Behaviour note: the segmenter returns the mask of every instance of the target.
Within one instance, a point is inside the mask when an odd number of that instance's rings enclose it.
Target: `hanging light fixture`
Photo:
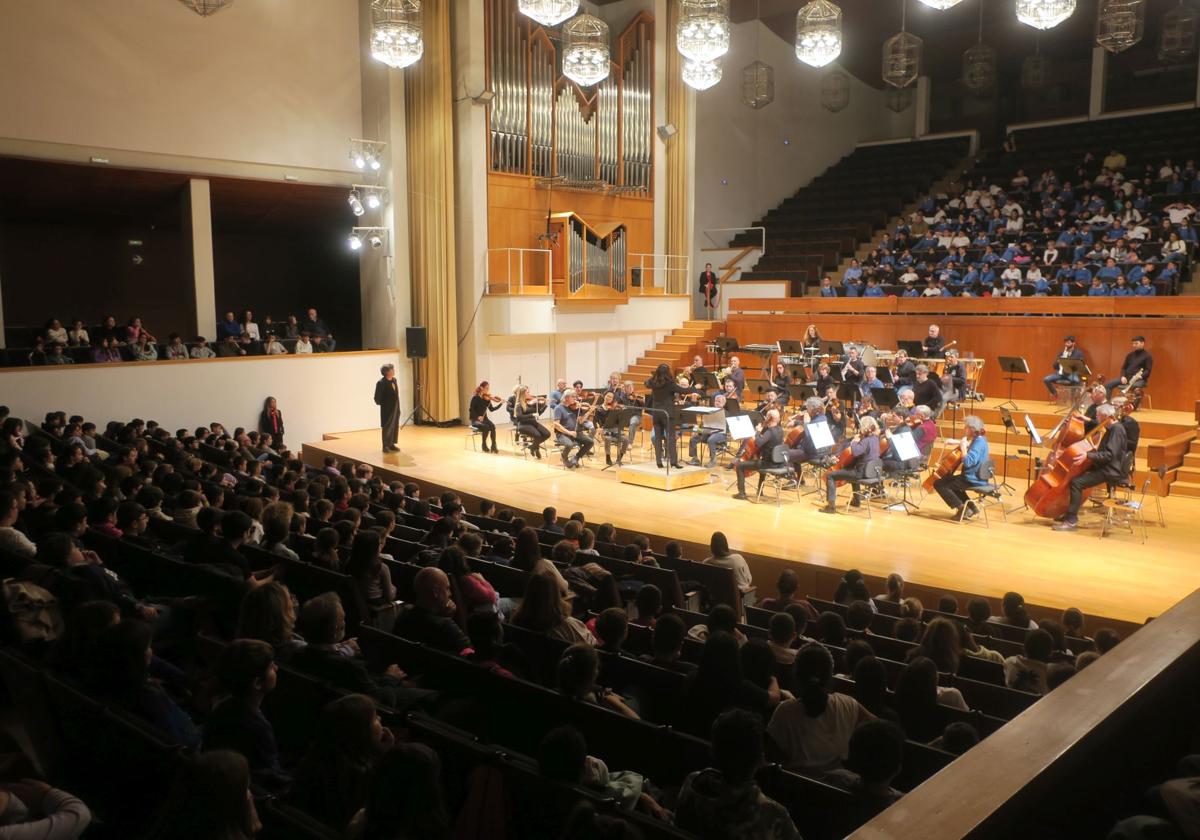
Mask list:
[[[679,18],[676,29],[676,45],[679,52],[686,58],[702,62],[714,60],[724,55],[729,49],[730,37],[730,24],[728,12],[728,0],[679,0]]]
[[[842,47],[842,13],[840,8],[828,0],[811,0],[797,12],[796,25],[795,53],[799,60],[813,67],[822,67],[830,63],[840,55]]]
[[[204,18],[212,15],[231,5],[234,0],[180,0],[183,4]]]
[[[1077,0],[1016,0],[1016,17],[1022,23],[1035,28],[1045,30],[1055,27],[1071,16],[1075,10]]]
[[[1097,11],[1096,28],[1096,43],[1113,54],[1122,52],[1140,42],[1144,36],[1146,4],[1145,0],[1100,0]]]
[[[1158,54],[1160,61],[1171,63],[1182,63],[1196,52],[1198,26],[1200,18],[1195,9],[1180,0],[1180,4],[1164,14]]]
[[[556,26],[576,14],[580,5],[578,0],[518,0],[518,10],[538,23],[544,26],[551,27]]]
[[[885,103],[888,108],[894,112],[899,113],[910,107],[914,100],[914,90],[910,87],[905,88],[892,88],[888,90],[885,96]]]
[[[372,22],[371,43],[371,57],[394,69],[404,68],[417,62],[423,56],[423,42],[420,0],[373,0],[371,7]]]
[[[979,24],[977,44],[967,49],[963,55],[962,77],[963,83],[972,93],[979,95],[992,90],[996,77],[996,51],[982,41],[983,17],[983,2],[980,0],[979,9]]]
[[[951,8],[961,2],[961,0],[919,0],[925,5],[937,10],[945,10]]]
[[[774,71],[772,65],[759,60],[759,35],[761,31],[761,23],[755,27],[755,60],[742,69],[742,102],[756,111],[768,106],[774,99]],[[761,0],[756,0],[756,21],[761,21]]]
[[[1035,49],[1035,53],[1028,56],[1024,59],[1021,66],[1020,83],[1023,90],[1034,91],[1042,89],[1049,83],[1051,72],[1051,62],[1047,57],[1040,53],[1040,36]]]
[[[581,86],[592,86],[608,77],[610,71],[609,28],[604,21],[591,15],[582,14],[573,18],[562,27],[563,45],[562,52],[563,74]]]
[[[823,76],[821,84],[821,104],[825,109],[835,113],[840,111],[848,106],[850,98],[850,80],[848,75],[840,70],[833,70]]]
[[[920,74],[923,43],[922,39],[906,31],[906,1],[901,0],[902,14],[902,27],[900,32],[890,38],[884,43],[882,53],[882,78],[885,83],[896,88],[904,88],[913,83]]]
[[[690,59],[685,59],[681,73],[681,77],[684,82],[695,90],[705,90],[715,85],[723,78],[723,67],[719,60],[704,62],[697,62]]]

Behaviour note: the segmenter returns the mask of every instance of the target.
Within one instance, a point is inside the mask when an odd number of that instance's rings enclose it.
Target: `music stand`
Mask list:
[[[715,374],[705,369],[699,377],[699,385],[694,381],[693,386],[701,391],[703,396],[707,396],[710,390],[715,391],[721,391],[722,387]]]
[[[1080,359],[1058,359],[1057,364],[1061,371],[1060,377],[1074,377],[1078,381],[1071,384],[1085,390],[1083,383],[1091,376],[1091,372],[1084,360]],[[1073,405],[1069,404],[1056,413],[1070,414]]]
[[[838,386],[837,392],[837,398],[844,403],[852,407],[857,405],[861,400],[861,392],[859,386],[852,383],[843,383]]]
[[[737,351],[740,347],[736,338],[722,336],[716,338],[714,342],[719,354],[723,354]]]
[[[807,385],[789,385],[787,389],[788,396],[792,400],[802,403],[812,396],[815,396],[815,388]]]
[[[781,355],[803,355],[804,351],[804,340],[778,339],[778,353]]]
[[[904,350],[910,359],[923,358],[924,354],[923,345],[921,341],[915,341],[901,340],[896,342],[898,350]]]
[[[893,375],[890,369],[885,367],[876,367],[876,377],[878,380],[886,385],[893,385],[894,383]]]
[[[640,418],[643,412],[643,408],[634,406],[621,408],[617,411],[609,411],[606,415],[604,429],[609,430],[616,428],[621,435],[629,428],[631,421],[635,418]],[[622,460],[619,456],[614,466],[622,466]],[[632,452],[632,435],[627,452]],[[601,471],[607,470],[610,466],[605,466]]]
[[[1014,411],[1020,411],[1019,407],[1013,399],[1013,387],[1019,375],[1026,375],[1030,372],[1026,360],[1022,357],[1014,357],[998,356],[998,362],[1001,370],[1009,375],[1005,377],[1009,384],[1008,391],[1008,399],[1000,405],[1009,407]]]
[[[834,356],[839,357],[844,355],[844,344],[839,341],[826,340],[822,339],[820,342],[820,354],[823,356]]]
[[[998,408],[1004,427],[1003,453],[1002,458],[1004,466],[1002,474],[1002,481],[997,487],[998,491],[1006,489],[1010,494],[1016,491],[1007,481],[1008,464],[1010,457],[1008,453],[1008,441],[1010,432],[1019,435],[1019,432],[1014,422],[1010,410],[1002,406]],[[1018,456],[1010,456],[1014,458]]]
[[[882,408],[894,409],[899,403],[899,397],[895,390],[890,388],[883,388],[871,387],[871,394],[877,407]]]
[[[1030,437],[1031,443],[1029,450],[1018,449],[1018,456],[1022,455],[1026,456],[1027,464],[1027,488],[1032,485],[1034,466],[1041,467],[1040,459],[1036,459],[1032,451],[1033,446],[1039,446],[1043,444],[1043,439],[1035,427],[1032,418],[1025,413],[1025,428]],[[1027,501],[1023,504],[1006,512],[1006,514],[1016,513],[1029,508]]]
[[[803,381],[806,377],[806,371],[804,365],[786,365],[785,369],[789,378],[794,382],[798,380]]]

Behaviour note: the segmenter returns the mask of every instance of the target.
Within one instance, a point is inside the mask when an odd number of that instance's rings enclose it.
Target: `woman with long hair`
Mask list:
[[[555,580],[548,575],[535,573],[529,577],[523,599],[512,620],[513,624],[533,631],[543,633],[549,637],[571,642],[583,642],[590,645],[596,645],[596,639],[582,622],[570,615],[571,606],[563,597]]]
[[[149,840],[250,840],[261,828],[249,786],[250,776],[246,759],[236,752],[225,750],[214,750],[200,753],[187,760],[177,774],[168,797],[149,836]]]
[[[540,412],[537,400],[531,397],[528,385],[518,384],[513,391],[513,395],[508,401],[508,410],[518,434],[528,438],[530,453],[537,459],[542,458],[541,447],[551,434],[537,419]]]
[[[278,451],[284,447],[283,438],[285,431],[282,415],[278,408],[276,398],[271,395],[265,398],[259,421],[259,431],[271,435],[274,448]]]
[[[396,599],[396,589],[391,579],[390,570],[380,557],[380,543],[378,534],[370,529],[355,534],[345,572],[353,578],[365,601],[373,607],[383,607]]]
[[[261,333],[258,325],[253,319],[253,313],[249,308],[243,311],[240,321],[240,325],[242,333],[249,336],[252,340],[257,341],[261,340]]]
[[[815,324],[809,324],[806,329],[803,341],[803,345],[806,350],[816,350],[820,347],[821,337],[819,331]]]
[[[449,821],[441,779],[441,765],[437,754],[423,743],[398,744],[379,763],[366,793],[364,807],[351,824],[348,836],[363,840],[440,840],[449,834]]]
[[[491,395],[489,382],[485,380],[479,383],[469,404],[468,418],[471,426],[481,434],[484,452],[498,453],[496,438],[496,426],[488,417],[489,409],[498,407],[499,400]],[[488,447],[489,437],[491,441],[491,448]]]
[[[277,660],[285,661],[297,650],[305,646],[305,641],[294,632],[296,618],[295,603],[291,594],[285,585],[272,581],[259,586],[249,589],[243,597],[234,638],[260,640],[272,645]]]
[[[653,423],[653,438],[656,463],[659,468],[663,468],[664,445],[672,468],[680,469],[676,448],[675,418],[676,414],[675,396],[699,393],[693,388],[680,386],[675,380],[668,365],[661,362],[645,384],[651,391],[648,401]]]
[[[918,657],[927,657],[933,662],[939,672],[943,673],[956,674],[963,654],[960,633],[954,622],[948,619],[940,617],[929,622],[918,646],[908,652],[908,657],[910,661]]]

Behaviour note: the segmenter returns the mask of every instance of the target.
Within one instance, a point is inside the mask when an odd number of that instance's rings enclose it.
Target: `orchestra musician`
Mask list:
[[[806,329],[803,341],[803,347],[806,352],[814,353],[819,349],[821,341],[821,337],[815,324],[809,324]]]
[[[1114,405],[1106,403],[1097,408],[1096,417],[1099,424],[1106,427],[1099,444],[1087,454],[1088,466],[1086,470],[1072,479],[1069,484],[1069,504],[1067,512],[1052,526],[1055,531],[1070,531],[1078,528],[1078,513],[1083,501],[1083,493],[1085,489],[1108,483],[1118,483],[1125,479],[1125,458],[1127,447],[1126,426],[1116,421]]]
[[[755,410],[764,415],[772,408],[781,409],[779,392],[773,388],[769,388],[764,395],[764,400],[757,405]]]
[[[671,467],[680,468],[677,458],[675,422],[676,411],[675,400],[676,395],[686,395],[696,393],[694,389],[681,386],[675,381],[667,364],[661,362],[645,384],[652,391],[647,401],[648,407],[653,410],[652,416],[653,428],[652,435],[657,467],[663,468],[663,447],[666,446]]]
[[[1053,363],[1052,373],[1044,377],[1043,381],[1049,394],[1051,403],[1055,401],[1056,395],[1055,386],[1060,384],[1077,385],[1081,383],[1081,377],[1077,374],[1066,375],[1060,363],[1063,359],[1078,360],[1084,360],[1084,353],[1076,344],[1074,335],[1066,335],[1063,341],[1064,347]]]
[[[866,366],[863,379],[860,387],[860,391],[864,398],[871,397],[872,388],[885,388],[884,384],[877,376],[877,368],[874,366]]]
[[[818,396],[824,397],[828,392],[830,388],[836,388],[836,383],[832,377],[830,364],[826,362],[821,362],[817,368],[817,373],[815,381],[815,389]]]
[[[779,393],[786,394],[788,386],[793,383],[787,371],[786,366],[783,362],[777,362],[773,370],[770,380],[771,386]]]
[[[902,349],[896,352],[893,365],[893,377],[896,387],[899,388],[906,385],[911,387],[915,382],[915,364],[909,359],[906,351]]]
[[[615,393],[609,389],[604,395],[602,403],[598,406],[595,412],[595,421],[601,430],[605,453],[606,466],[612,466],[613,462],[611,453],[613,445],[618,447],[616,464],[620,467],[630,444],[630,437],[622,427],[613,420],[609,421],[610,415],[619,413],[621,406],[616,400]]]
[[[542,456],[541,447],[550,436],[550,432],[537,420],[541,410],[538,401],[530,395],[528,385],[519,384],[514,388],[513,395],[508,401],[508,410],[518,434],[530,438],[530,453],[539,460]]]
[[[843,382],[858,387],[861,383],[865,367],[863,362],[859,357],[859,352],[857,347],[850,347],[847,352],[847,360],[842,364],[841,377]]]
[[[741,414],[742,410],[735,385],[731,379],[725,379],[723,395],[725,397],[726,415],[731,416]]]
[[[753,459],[739,461],[735,467],[738,491],[732,498],[740,500],[748,500],[745,490],[745,473],[756,471],[769,462],[774,448],[783,443],[783,434],[780,425],[780,415],[778,410],[772,408],[766,414],[754,439],[757,457]],[[763,479],[760,475],[760,486]]]
[[[501,399],[490,394],[489,381],[482,381],[475,390],[469,404],[469,421],[472,427],[481,433],[483,452],[498,453],[496,437],[496,426],[488,417],[488,410],[498,408],[502,405]],[[489,436],[491,441],[491,448],[488,447]]]
[[[564,466],[568,469],[578,468],[580,459],[586,456],[594,446],[594,442],[581,422],[578,412],[580,405],[576,393],[573,389],[567,389],[562,394],[562,401],[554,408],[553,424],[557,442],[561,449],[561,455]],[[577,449],[573,458],[570,452]]]
[[[910,418],[907,413],[893,415],[893,424],[888,431],[895,432],[908,427],[921,454],[919,458],[901,462],[893,446],[882,456],[884,471],[889,473],[917,469],[922,462],[927,462],[938,433],[937,426],[932,417],[932,413],[927,406],[916,406]]]
[[[973,415],[964,419],[964,434],[959,443],[962,454],[961,467],[956,473],[942,477],[934,482],[934,488],[949,507],[954,510],[956,517],[971,518],[978,514],[978,507],[966,498],[965,492],[968,488],[987,485],[988,481],[981,477],[981,467],[990,460],[990,450],[986,439],[984,421]]]
[[[1097,413],[1099,406],[1107,402],[1106,390],[1104,386],[1096,384],[1092,387],[1089,393],[1090,402],[1084,412],[1085,419],[1084,428],[1085,434],[1091,432],[1099,423],[1097,417]]]
[[[873,417],[864,417],[859,419],[859,430],[850,441],[849,446],[852,456],[850,464],[844,469],[826,472],[826,505],[818,509],[821,513],[837,514],[836,494],[838,481],[850,481],[856,494],[859,488],[858,481],[865,473],[869,464],[880,459],[879,424]],[[851,503],[851,507],[857,507],[861,504],[856,496]]]
[[[827,451],[816,447],[807,428],[810,424],[820,422],[827,422],[824,403],[816,397],[810,397],[805,401],[803,413],[794,420],[792,424],[803,423],[805,429],[798,442],[798,447],[787,450],[789,463],[798,476],[800,467],[804,463],[814,463],[819,461],[827,455]]]
[[[1125,356],[1121,369],[1120,376],[1106,383],[1106,389],[1110,395],[1117,389],[1131,384],[1135,386],[1144,388],[1148,383],[1153,365],[1153,359],[1151,355],[1145,348],[1145,337],[1140,335],[1134,337],[1131,341],[1131,351]]]
[[[623,404],[624,395],[620,373],[615,371],[610,374],[605,390],[612,392],[618,404]]]
[[[929,378],[929,369],[925,364],[920,364],[915,367],[916,381],[913,387],[913,400],[918,405],[927,405],[931,410],[935,417],[939,414],[943,404],[943,397],[940,384]]]
[[[936,358],[941,356],[945,344],[945,340],[940,333],[940,325],[932,324],[928,329],[928,333],[922,342],[922,347],[924,355],[928,358]]]
[[[913,412],[916,407],[912,387],[906,386],[897,388],[897,397],[898,401],[895,411],[901,420],[908,420],[913,414]]]
[[[1126,396],[1116,396],[1111,401],[1126,432],[1126,453],[1136,453],[1137,447],[1140,440],[1140,423],[1132,416],[1133,405]]]
[[[964,399],[966,387],[966,370],[964,365],[960,362],[957,349],[948,349],[945,353],[945,360],[941,381],[943,393],[949,395],[949,401],[960,402]]]
[[[560,403],[567,388],[567,382],[565,378],[557,378],[555,388],[548,394],[547,399],[549,407],[554,408]]]
[[[698,455],[698,447],[702,444],[707,445],[709,452],[709,457],[705,466],[710,469],[715,468],[717,461],[717,456],[728,439],[727,431],[723,428],[719,429],[700,426],[694,430],[689,443],[689,465],[700,466]],[[726,409],[726,397],[722,394],[717,394],[712,399],[712,407],[719,410]]]
[[[581,380],[577,380],[572,383],[571,387],[576,393],[577,399],[583,404],[585,408],[590,408],[597,405],[597,395],[588,393],[584,388]],[[584,425],[590,435],[594,435],[595,429],[595,425],[593,421],[589,419],[584,421]]]
[[[846,414],[842,409],[840,401],[836,397],[832,397],[825,401],[826,415],[826,419],[829,424],[832,435],[836,441],[844,438],[846,433],[849,420]]]
[[[729,372],[727,378],[733,381],[735,388],[735,396],[739,401],[745,389],[745,385],[746,377],[745,372],[740,366],[740,358],[733,355],[730,359]]]

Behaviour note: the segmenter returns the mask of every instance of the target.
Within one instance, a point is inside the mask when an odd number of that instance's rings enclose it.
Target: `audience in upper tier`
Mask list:
[[[472,515],[452,490],[427,500],[417,484],[387,483],[362,464],[305,465],[265,433],[227,432],[219,422],[173,434],[152,422],[94,424],[53,411],[36,427],[0,411],[0,563],[6,577],[23,577],[55,596],[65,625],[41,663],[139,730],[199,752],[180,772],[194,790],[167,797],[160,820],[192,820],[121,836],[251,837],[256,816],[245,795],[250,782],[344,837],[444,837],[463,798],[448,798],[442,780],[458,791],[484,779],[421,736],[420,715],[428,715],[463,742],[535,757],[544,781],[615,802],[612,819],[664,820],[701,838],[795,838],[806,806],[764,762],[841,789],[846,800],[829,818],[843,835],[872,818],[923,778],[1112,648],[1120,639],[1106,627],[1085,638],[1086,620],[1077,609],[1033,623],[1019,593],[1008,593],[996,618],[984,599],[935,598],[939,611],[927,610],[895,574],[875,594],[858,570],[846,571],[828,602],[801,596],[795,571],[785,570],[759,611],[743,601],[753,584],[747,563],[721,532],[712,534],[704,567],[731,592],[723,601],[697,582],[707,615],[681,610],[656,583],[685,560],[686,547],[672,542],[661,555],[640,534],[621,547],[615,528],[545,508],[537,530],[516,513],[485,502]],[[708,740],[711,762],[691,756],[673,779],[643,774],[679,738]],[[108,819],[131,802],[98,785],[94,807]],[[602,815],[580,813],[561,821],[596,826]],[[599,561],[627,556],[620,579]],[[177,597],[149,598],[171,580]],[[609,769],[640,755],[639,771]],[[71,813],[70,797],[46,803]],[[519,709],[496,725],[497,709]]]
[[[30,350],[22,351],[30,366],[59,365],[85,361],[104,363],[131,361],[179,360],[336,351],[337,342],[329,327],[314,308],[308,308],[303,321],[290,314],[284,322],[276,322],[267,315],[259,325],[252,311],[245,309],[240,318],[228,310],[217,324],[215,350],[203,335],[186,340],[179,332],[170,332],[166,344],[161,344],[143,325],[140,317],[134,316],[123,326],[118,324],[114,316],[107,316],[101,325],[89,330],[80,319],[73,319],[68,330],[58,318],[52,319],[30,339]]]

